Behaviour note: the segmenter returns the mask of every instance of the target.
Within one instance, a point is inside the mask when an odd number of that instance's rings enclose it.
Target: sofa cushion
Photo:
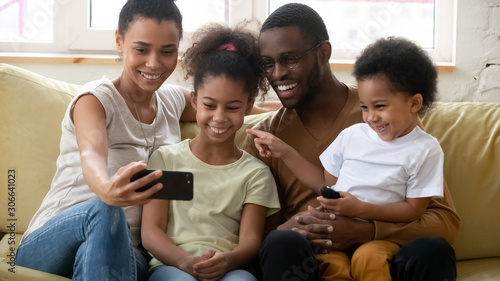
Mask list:
[[[17,219],[15,230],[19,234],[25,231],[32,216],[39,207],[41,202],[49,188],[56,168],[56,160],[59,153],[59,142],[61,134],[60,124],[66,108],[80,86],[54,80],[14,66],[4,64],[0,64],[0,119],[2,123],[0,130],[0,154],[2,158],[0,162],[0,170],[4,179],[10,175],[11,184],[15,184],[15,200],[4,195],[0,196],[0,206],[4,206],[8,206],[9,198],[13,201],[12,205],[15,209],[8,210],[4,207],[0,208],[0,221],[6,222],[10,219]],[[2,223],[0,227],[0,231],[9,233],[8,224]]]
[[[473,260],[461,261],[457,263],[457,273],[459,277],[457,281],[498,281],[500,278],[500,258],[489,258],[487,259],[479,259]]]
[[[452,103],[437,103],[434,109],[429,112],[423,120],[426,131],[436,137],[441,144],[445,155],[444,174],[457,210],[461,218],[461,225],[458,238],[453,246],[458,260],[489,257],[500,257],[500,240],[498,239],[500,231],[500,175],[500,103],[460,102]]]

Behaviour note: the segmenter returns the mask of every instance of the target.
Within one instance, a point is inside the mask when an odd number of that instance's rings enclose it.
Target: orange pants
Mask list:
[[[387,241],[375,240],[366,243],[358,247],[350,258],[345,252],[333,252],[326,254],[321,254],[316,256],[319,266],[319,280],[332,281],[391,281],[391,278],[388,261],[392,259],[393,255],[401,248],[396,244]]]

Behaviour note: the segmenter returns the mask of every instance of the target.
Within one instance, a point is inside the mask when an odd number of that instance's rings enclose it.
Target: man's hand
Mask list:
[[[375,227],[373,223],[368,221],[362,221],[360,220],[342,216],[336,216],[335,220],[333,220],[331,225],[334,229],[330,236],[332,243],[332,249],[338,251],[344,251],[351,248],[367,242],[373,240],[375,235]]]
[[[373,240],[375,232],[374,224],[372,223],[341,216],[337,216],[327,212],[321,207],[316,208],[308,207],[308,210],[297,214],[285,223],[278,227],[279,230],[292,230],[300,233],[310,241],[314,249],[320,253],[333,250],[342,251],[366,242]]]
[[[314,248],[318,252],[324,252],[331,247],[332,243],[330,239],[330,235],[333,231],[332,222],[335,218],[334,214],[324,212],[321,206],[317,209],[309,206],[307,211],[301,212],[292,217],[291,219],[278,227],[278,230],[292,230],[298,232],[311,242]]]

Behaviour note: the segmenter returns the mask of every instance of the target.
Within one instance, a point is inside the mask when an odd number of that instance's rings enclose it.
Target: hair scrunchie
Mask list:
[[[225,50],[229,51],[238,52],[238,49],[231,43],[228,43],[224,44],[217,48],[218,51],[225,51]]]

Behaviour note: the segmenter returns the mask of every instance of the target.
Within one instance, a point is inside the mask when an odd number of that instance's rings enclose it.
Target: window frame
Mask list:
[[[11,53],[22,56],[22,53],[61,54],[67,55],[78,54],[85,56],[102,55],[115,55],[114,30],[94,29],[89,29],[90,0],[54,0],[54,43],[32,43],[0,42],[0,50],[6,50]],[[435,48],[426,50],[438,65],[455,66],[455,44],[456,38],[457,0],[437,0],[435,4]],[[245,19],[254,19],[261,23],[267,18],[268,0],[223,0],[228,4],[229,22],[230,27]],[[331,62],[341,64],[352,64],[361,50],[349,51],[335,48],[335,42],[331,42],[333,47]],[[180,54],[186,48],[190,40],[191,32],[185,32],[180,48]]]
[[[70,1],[72,2],[69,6],[69,14],[73,15],[67,21],[69,38],[68,45],[68,50],[73,51],[86,51],[106,53],[114,52],[115,44],[115,30],[91,28],[89,28],[90,24],[90,0],[80,1]]]

